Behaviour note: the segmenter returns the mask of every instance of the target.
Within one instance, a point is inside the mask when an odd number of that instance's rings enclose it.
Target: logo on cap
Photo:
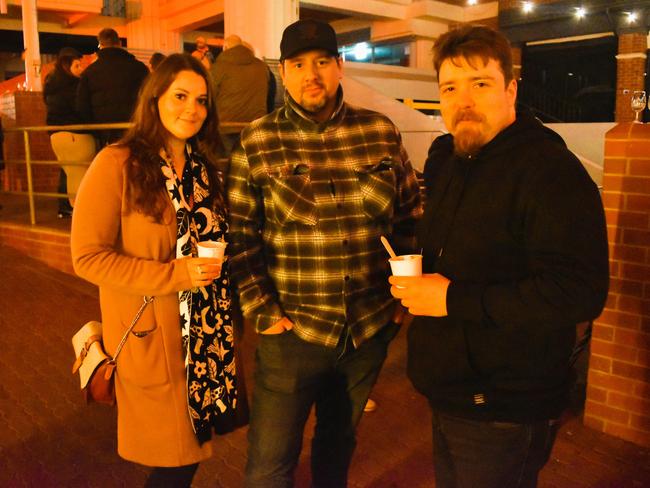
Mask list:
[[[305,24],[301,26],[301,34],[303,39],[310,41],[317,39],[318,34],[317,25],[311,23],[309,24]]]

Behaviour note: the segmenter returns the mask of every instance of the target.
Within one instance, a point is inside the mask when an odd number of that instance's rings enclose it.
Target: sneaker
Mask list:
[[[59,209],[57,216],[59,219],[68,218],[72,216],[72,210],[62,209],[60,211]]]
[[[368,399],[365,406],[364,407],[363,411],[366,412],[372,412],[376,410],[377,408],[377,403],[373,400],[369,398]]]

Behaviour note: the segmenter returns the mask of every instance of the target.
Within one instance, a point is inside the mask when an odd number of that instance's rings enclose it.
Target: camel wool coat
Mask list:
[[[181,339],[178,291],[191,288],[190,277],[184,259],[176,259],[176,219],[171,201],[163,223],[157,223],[150,217],[138,212],[126,213],[125,195],[128,186],[123,169],[129,149],[109,145],[96,156],[81,184],[73,212],[71,246],[74,269],[79,276],[99,286],[100,301],[105,349],[112,355],[143,301],[144,295],[154,295],[154,301],[147,306],[134,331],[152,331],[141,338],[130,334],[117,361],[116,390],[118,413],[118,454],[125,459],[145,465],[171,467],[196,463],[212,455],[210,442],[199,445],[192,428],[187,407],[186,376]]]

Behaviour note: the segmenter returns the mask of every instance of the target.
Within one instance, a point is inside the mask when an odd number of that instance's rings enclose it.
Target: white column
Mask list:
[[[25,57],[26,89],[30,91],[42,91],[41,72],[40,47],[38,33],[38,26],[36,0],[22,0],[23,40],[24,38]]]
[[[182,35],[176,31],[169,31],[167,28],[167,19],[160,19],[160,9],[158,0],[142,0],[138,2],[127,2],[127,18],[130,20],[126,26],[126,35],[128,43],[128,48],[139,53],[159,51],[168,54],[182,51],[183,46]]]
[[[283,30],[289,25],[299,19],[299,0],[225,0],[224,25],[225,37],[235,34],[239,36],[254,47],[256,56],[272,59],[278,59],[280,55],[280,43]]]
[[[410,57],[410,67],[432,71],[433,71],[433,55],[432,51],[434,40],[419,38],[410,43],[411,48]]]

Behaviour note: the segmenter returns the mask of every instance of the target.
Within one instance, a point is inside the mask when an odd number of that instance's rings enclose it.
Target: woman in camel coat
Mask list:
[[[189,486],[199,462],[211,455],[210,438],[213,430],[223,431],[237,403],[236,378],[227,269],[218,258],[196,258],[198,241],[224,240],[227,230],[221,185],[215,171],[215,145],[219,141],[216,112],[208,75],[201,63],[188,55],[170,55],[146,81],[133,118],[135,125],[120,142],[101,150],[90,167],[79,190],[72,221],[72,256],[76,273],[99,286],[105,349],[112,355],[146,296],[154,296],[127,340],[117,362],[116,389],[118,412],[118,454],[129,461],[155,467],[146,486]]]

